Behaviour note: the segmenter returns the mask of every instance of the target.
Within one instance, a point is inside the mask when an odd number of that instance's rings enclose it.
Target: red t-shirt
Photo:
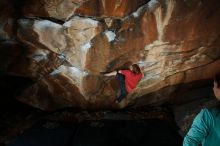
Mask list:
[[[125,77],[125,84],[127,92],[130,93],[136,86],[141,79],[143,75],[141,74],[143,73],[137,74],[136,74],[129,70],[121,70],[121,75],[122,73]]]

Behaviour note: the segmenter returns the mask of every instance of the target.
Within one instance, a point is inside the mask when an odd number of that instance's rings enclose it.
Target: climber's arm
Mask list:
[[[117,71],[111,71],[113,72],[105,73],[104,76],[113,76],[117,75]]]

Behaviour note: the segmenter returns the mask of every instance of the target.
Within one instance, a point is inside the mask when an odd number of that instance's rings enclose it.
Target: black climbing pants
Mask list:
[[[117,98],[117,99],[119,102],[124,98],[126,97],[128,93],[126,89],[125,82],[125,76],[119,73],[117,73],[117,78],[119,82],[120,90],[120,94]]]

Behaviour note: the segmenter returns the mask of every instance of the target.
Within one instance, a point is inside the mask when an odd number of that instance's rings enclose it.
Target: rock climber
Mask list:
[[[117,96],[116,101],[117,102],[121,102],[127,95],[129,93],[136,87],[138,83],[142,78],[144,75],[141,70],[138,64],[133,64],[128,68],[130,69],[122,70],[117,70],[109,73],[105,73],[102,75],[107,76],[116,76],[119,82],[120,90],[120,95]]]

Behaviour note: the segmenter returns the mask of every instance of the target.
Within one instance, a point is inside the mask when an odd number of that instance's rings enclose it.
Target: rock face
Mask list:
[[[136,1],[122,0],[115,0],[111,1],[103,0],[42,0],[38,1],[32,0],[21,3],[3,0],[1,3],[0,26],[0,56],[1,60],[0,65],[1,70],[13,75],[28,77],[35,81],[34,85],[26,89],[21,96],[17,97],[21,101],[43,110],[52,110],[67,107],[75,107],[95,109],[110,109],[121,108],[131,105],[137,106],[161,103],[168,101],[172,97],[174,92],[178,92],[179,86],[183,84],[199,81],[211,79],[216,72],[220,70],[220,36],[219,21],[220,11],[220,3],[216,0],[205,1],[197,0],[187,0],[183,1],[173,0],[140,0]],[[139,64],[143,69],[145,76],[129,96],[118,105],[114,101],[118,91],[117,82],[114,77],[104,77],[100,75],[100,72],[113,70],[127,67],[131,62]]]
[[[95,17],[104,17],[102,18],[109,17],[120,18],[124,17],[130,13],[134,11],[139,7],[144,4],[150,0],[140,0],[136,1],[126,0],[110,0],[112,1],[104,0],[43,0],[39,1],[32,0],[25,2],[25,3],[22,9],[22,11],[25,16],[34,17],[51,17],[60,20],[67,20],[71,18],[72,16],[77,15]]]

